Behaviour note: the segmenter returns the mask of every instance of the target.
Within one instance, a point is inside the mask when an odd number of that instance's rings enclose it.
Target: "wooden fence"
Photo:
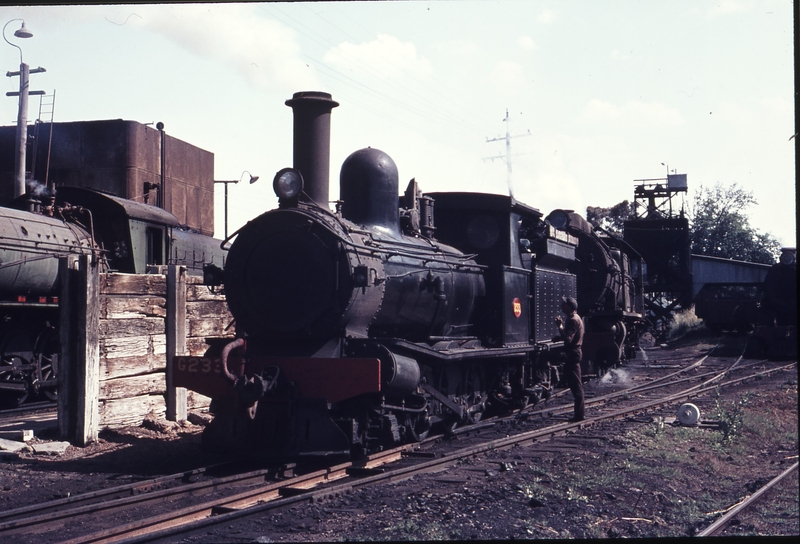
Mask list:
[[[202,355],[208,347],[206,338],[234,337],[232,321],[223,295],[211,293],[198,277],[187,275],[185,267],[168,266],[165,274],[102,274],[89,255],[74,259],[62,259],[60,263],[61,295],[60,301],[61,353],[58,377],[59,427],[62,438],[81,445],[96,440],[101,429],[140,424],[151,411],[170,420],[185,420],[187,411],[208,405],[208,398],[171,386],[170,366],[166,363],[175,355]]]

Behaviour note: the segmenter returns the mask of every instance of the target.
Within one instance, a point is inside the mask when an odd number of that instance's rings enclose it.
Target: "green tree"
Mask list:
[[[627,199],[615,205],[608,208],[588,206],[586,212],[586,218],[589,223],[596,227],[600,227],[612,234],[621,237],[623,236],[624,221],[635,218],[634,207]]]
[[[750,206],[757,204],[752,192],[748,192],[734,184],[729,187],[723,187],[719,182],[712,188],[700,186],[694,197],[693,204],[689,206],[688,217],[690,223],[691,253],[768,264],[774,264],[780,252],[781,245],[775,237],[768,233],[761,233],[750,226],[745,210]]]

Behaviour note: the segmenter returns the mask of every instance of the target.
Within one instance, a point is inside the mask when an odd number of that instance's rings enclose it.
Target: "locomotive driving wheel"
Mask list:
[[[35,366],[33,354],[33,345],[28,334],[20,329],[12,329],[4,334],[0,341],[0,383],[6,385],[4,393],[0,400],[3,404],[15,407],[21,405],[27,398],[29,394],[29,388],[36,378],[34,370]]]
[[[410,439],[415,442],[420,442],[428,436],[431,429],[431,423],[426,411],[418,414],[406,414],[404,424],[410,435]]]
[[[44,395],[49,400],[53,401],[57,400],[57,384],[52,382],[57,379],[60,350],[59,331],[54,327],[48,325],[39,335],[36,341],[34,351],[34,356],[37,368],[36,369],[37,379],[41,386],[40,393]]]

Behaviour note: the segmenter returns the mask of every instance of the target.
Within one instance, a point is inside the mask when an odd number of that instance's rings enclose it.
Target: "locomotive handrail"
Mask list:
[[[73,206],[75,207],[65,208],[60,207],[56,209],[64,222],[66,227],[77,236],[80,234],[74,231],[70,222],[64,215],[64,210],[72,211],[76,210],[80,213],[86,213],[89,218],[89,227],[88,229],[91,243],[90,247],[93,253],[96,245],[95,243],[93,213],[89,209],[79,206]],[[72,219],[77,223],[77,220]]]
[[[60,249],[59,254],[84,249],[92,252],[92,248],[85,246],[71,246],[54,242],[41,241],[22,243],[14,243],[12,242],[21,242],[13,238],[5,238],[0,235],[0,248],[23,251],[30,253],[41,253],[54,252]],[[53,254],[53,256],[58,256],[58,254]],[[9,239],[12,243],[8,243]]]

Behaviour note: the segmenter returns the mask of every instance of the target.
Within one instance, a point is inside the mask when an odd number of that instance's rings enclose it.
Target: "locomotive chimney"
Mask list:
[[[293,93],[293,98],[284,103],[292,108],[294,116],[293,155],[293,167],[301,172],[304,180],[304,193],[320,206],[327,207],[329,200],[330,127],[330,118],[331,110],[340,104],[332,100],[330,93],[311,91]],[[305,199],[301,193],[300,200]]]

